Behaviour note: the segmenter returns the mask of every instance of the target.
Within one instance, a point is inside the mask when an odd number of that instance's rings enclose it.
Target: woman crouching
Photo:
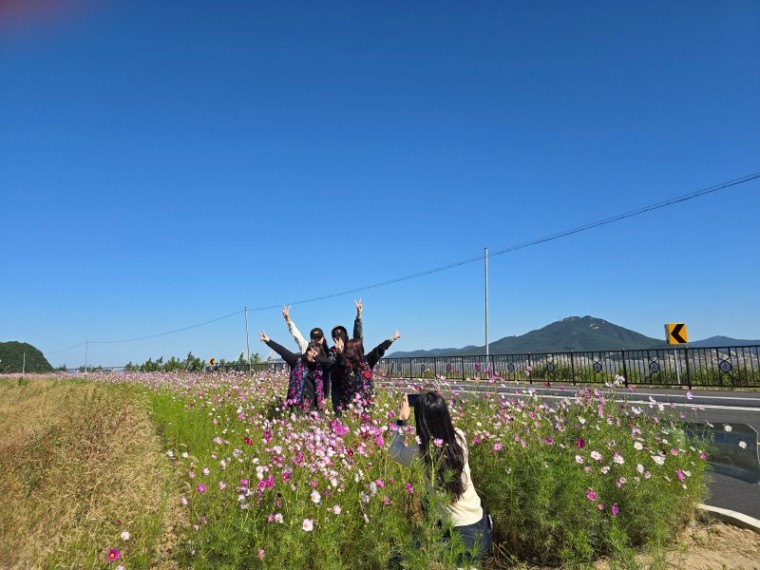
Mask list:
[[[394,434],[389,450],[391,457],[403,465],[410,466],[415,459],[422,460],[431,490],[444,493],[446,497],[444,518],[448,518],[453,532],[458,534],[467,551],[467,558],[472,560],[480,558],[491,546],[493,531],[491,517],[484,512],[480,499],[472,483],[468,461],[468,450],[465,435],[461,430],[454,428],[446,402],[438,392],[431,391],[419,396],[414,405],[417,443],[405,446],[405,426],[411,412],[406,395],[400,405],[398,425],[400,429]]]

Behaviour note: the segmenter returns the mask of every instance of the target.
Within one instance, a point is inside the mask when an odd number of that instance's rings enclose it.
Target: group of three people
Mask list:
[[[262,342],[280,355],[290,368],[286,405],[305,412],[322,410],[328,398],[331,402],[334,412],[338,414],[355,400],[360,400],[364,406],[371,404],[373,395],[373,368],[400,335],[397,329],[392,337],[384,341],[365,355],[363,343],[362,303],[360,299],[355,302],[356,310],[352,338],[348,338],[347,328],[337,324],[330,332],[335,346],[328,348],[323,330],[317,327],[310,330],[310,342],[305,340],[290,316],[290,307],[283,307],[282,314],[301,352],[296,354],[273,340],[262,330],[260,337]]]

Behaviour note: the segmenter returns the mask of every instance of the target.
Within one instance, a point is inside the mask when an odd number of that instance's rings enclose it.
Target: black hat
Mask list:
[[[318,340],[324,337],[324,334],[321,328],[316,327],[311,330],[310,334],[310,338],[313,339]]]

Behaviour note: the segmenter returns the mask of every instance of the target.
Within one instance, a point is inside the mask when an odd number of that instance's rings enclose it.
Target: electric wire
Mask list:
[[[704,196],[752,181],[760,178],[760,171],[742,177],[702,189],[697,191],[606,218],[557,233],[491,252],[490,257],[498,256],[559,239],[605,225],[613,223]],[[284,303],[284,305],[302,305],[333,298],[362,292],[434,274],[483,260],[486,255],[482,254],[470,258],[457,261],[448,264],[376,283],[341,291]],[[91,344],[113,344],[146,340],[174,334],[203,326],[241,314],[242,309],[223,316],[199,323],[161,333],[126,339],[102,341],[87,341]],[[278,304],[247,308],[248,311],[255,312],[281,308],[282,304]],[[52,354],[81,347],[88,343],[81,343],[76,346],[48,353]]]

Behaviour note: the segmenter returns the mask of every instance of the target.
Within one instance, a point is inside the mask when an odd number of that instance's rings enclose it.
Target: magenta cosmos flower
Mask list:
[[[117,549],[110,549],[108,552],[108,561],[110,562],[114,562],[120,558],[120,551]]]

